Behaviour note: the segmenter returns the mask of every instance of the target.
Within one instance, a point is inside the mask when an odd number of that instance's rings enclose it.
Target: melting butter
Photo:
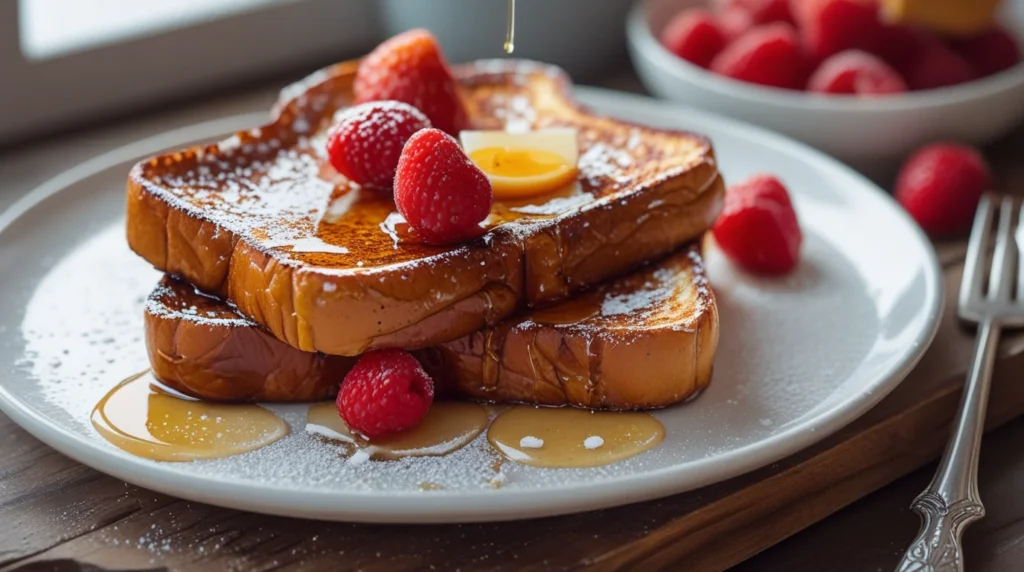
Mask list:
[[[322,403],[311,406],[307,415],[307,432],[341,442],[365,452],[375,459],[393,460],[413,456],[438,456],[452,453],[473,441],[486,427],[490,418],[486,409],[479,404],[460,402],[438,402],[433,404],[430,410],[418,426],[402,433],[368,442],[353,433],[338,413],[334,403]]]
[[[490,443],[508,459],[526,465],[549,468],[583,468],[611,464],[640,454],[657,446],[664,439],[665,431],[661,423],[650,414],[637,412],[594,412],[562,408],[539,408],[522,406],[510,409],[492,422],[487,437]]]
[[[148,371],[127,379],[108,392],[94,409],[90,420],[99,434],[112,444],[134,455],[158,461],[189,461],[227,457],[249,452],[271,444],[289,434],[289,427],[285,421],[267,409],[252,404],[216,404],[191,399],[161,387]]]

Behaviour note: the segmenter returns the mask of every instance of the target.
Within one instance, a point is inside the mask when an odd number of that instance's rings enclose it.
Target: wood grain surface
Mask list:
[[[959,328],[951,310],[962,266],[963,242],[937,245],[945,268],[948,307],[939,335],[921,363],[898,389],[862,418],[830,438],[779,463],[718,485],[670,498],[593,513],[502,524],[434,526],[345,525],[264,516],[179,500],[122,483],[62,457],[0,415],[0,570],[199,570],[344,569],[379,570],[574,569],[588,566],[601,570],[661,569],[718,570],[737,564],[796,534],[791,539],[740,565],[743,570],[889,570],[916,531],[916,517],[906,508],[930,477],[929,468],[913,473],[936,459],[945,441],[972,346],[972,334]],[[266,108],[274,90],[263,90],[164,113],[0,155],[0,208],[63,167],[103,150],[169,128],[221,115]],[[1024,451],[1018,451],[1024,431],[1023,420],[995,433],[983,444],[982,493],[990,515],[967,532],[970,570],[1011,570],[1024,565],[1024,486]],[[1024,338],[1007,338],[1002,345],[989,419],[994,428],[1024,413]],[[987,150],[999,174],[1001,189],[1024,190],[1024,129]]]

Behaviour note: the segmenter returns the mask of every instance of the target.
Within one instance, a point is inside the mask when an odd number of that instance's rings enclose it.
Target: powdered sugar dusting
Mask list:
[[[634,158],[626,151],[601,143],[594,143],[580,156],[579,167],[582,177],[593,186],[597,187],[607,184],[610,180],[613,184],[624,186],[631,184],[634,180],[634,175],[630,172],[634,164]]]
[[[149,367],[143,335],[143,316],[147,297],[161,276],[126,247],[122,219],[81,244],[53,266],[27,305],[21,334],[26,343],[25,359],[13,367],[32,376],[32,389],[78,431],[118,456],[124,454],[97,435],[88,421],[93,406],[117,383]],[[289,424],[292,434],[265,448],[231,458],[175,464],[138,459],[139,464],[161,465],[180,474],[181,479],[197,476],[225,479],[270,490],[312,490],[362,494],[400,491],[421,494],[420,483],[432,482],[446,489],[432,494],[543,486],[582,480],[606,479],[657,456],[657,451],[616,465],[594,469],[551,471],[504,462],[487,441],[485,432],[459,451],[439,457],[410,457],[395,461],[349,462],[348,450],[306,432],[306,405],[268,405]],[[201,318],[202,306],[193,303],[167,310],[183,312],[186,317]],[[191,316],[193,304],[199,316]]]
[[[674,285],[670,283],[675,276],[669,270],[659,270],[653,274],[656,282],[647,282],[643,288],[627,293],[606,296],[601,305],[601,315],[607,317],[623,315],[634,315],[641,311],[654,308],[658,303],[672,295],[675,291]]]
[[[144,308],[146,313],[171,320],[182,320],[198,324],[226,327],[257,327],[255,323],[233,312],[203,310],[181,298],[174,289],[164,284],[159,284],[145,301]],[[211,304],[223,306],[221,302],[211,299]],[[205,295],[194,289],[195,294],[204,299]],[[193,290],[190,286],[183,285],[181,287]]]
[[[388,267],[400,272],[399,265],[420,265],[429,256],[460,256],[460,246],[432,247],[395,241],[383,223],[394,207],[367,209],[353,185],[325,162],[325,140],[333,122],[361,112],[346,105],[350,83],[343,78],[352,70],[341,65],[318,73],[286,89],[274,111],[275,123],[234,135],[217,146],[195,150],[195,167],[176,167],[187,162],[187,154],[173,154],[155,159],[137,180],[149,192],[191,216],[211,222],[287,264],[302,262],[324,272],[363,272]],[[456,72],[472,105],[474,118],[485,124],[496,119],[513,131],[532,127],[574,127],[580,132],[580,191],[570,197],[559,196],[508,209],[495,224],[518,240],[538,231],[535,217],[550,217],[552,225],[585,209],[618,199],[617,194],[644,189],[682,171],[707,152],[702,142],[686,134],[663,132],[623,125],[578,111],[548,95],[569,87],[568,79],[556,68],[537,63],[494,60],[458,67]],[[384,121],[372,127],[387,130],[390,126]],[[402,104],[382,103],[386,107],[399,108]],[[491,228],[484,240],[493,240]]]

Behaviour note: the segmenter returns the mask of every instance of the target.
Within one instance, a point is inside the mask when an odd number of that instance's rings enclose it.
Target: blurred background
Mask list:
[[[884,182],[892,176],[900,161],[924,144],[947,139],[981,147],[1007,135],[1024,119],[1024,76],[1019,39],[1024,32],[1024,0],[547,0],[518,0],[515,57],[546,61],[564,67],[577,82],[648,92],[653,96],[750,122],[801,140]],[[330,63],[364,54],[385,38],[417,26],[434,31],[452,62],[504,56],[502,48],[507,20],[506,0],[0,0],[0,149],[75,127],[109,125],[111,120],[210,95],[284,85]],[[772,66],[763,62],[727,72],[695,56],[705,55],[737,63],[745,39],[782,24],[802,46],[805,71],[788,87],[759,72]],[[812,71],[826,71],[832,55],[841,58],[851,50],[875,60],[872,66],[894,66],[901,93],[824,92],[810,88]],[[725,38],[709,52],[708,26]],[[974,13],[981,23],[967,28],[966,16]],[[892,19],[893,6],[903,11],[903,22]]]
[[[67,127],[94,123],[175,101],[262,80],[288,81],[304,75],[316,67],[363,53],[387,36],[412,27],[428,27],[438,35],[452,61],[501,55],[506,21],[505,0],[173,0],[0,0],[0,146],[38,137]],[[626,61],[624,22],[631,3],[627,0],[520,0],[518,19],[531,25],[519,25],[516,55],[560,64],[583,82],[603,69],[623,67]]]

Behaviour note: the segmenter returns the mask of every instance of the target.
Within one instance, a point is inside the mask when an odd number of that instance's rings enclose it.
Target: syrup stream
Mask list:
[[[506,37],[504,45],[504,51],[508,54],[512,54],[514,50],[515,18],[515,0],[508,0],[508,9],[507,22]]]

